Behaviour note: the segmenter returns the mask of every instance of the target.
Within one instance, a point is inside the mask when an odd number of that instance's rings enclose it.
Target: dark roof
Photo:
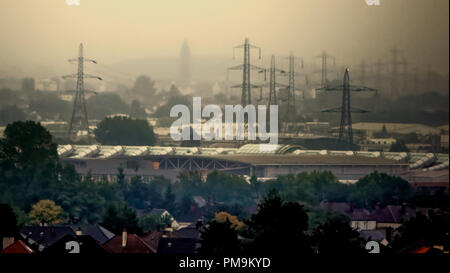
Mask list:
[[[172,237],[179,238],[191,238],[198,239],[199,237],[199,230],[197,229],[195,224],[192,224],[188,226],[175,231],[172,233]]]
[[[198,221],[196,220],[203,219],[205,212],[205,207],[199,208],[198,207],[193,210],[194,211],[189,211],[188,213],[178,216],[177,219],[178,222],[189,222],[194,223]]]
[[[36,253],[32,249],[21,240],[17,240],[17,241],[10,245],[4,249],[0,251],[0,253],[16,253],[21,254],[32,253]]]
[[[378,221],[376,222],[385,223],[401,223],[416,215],[416,212],[414,208],[408,207],[402,208],[402,206],[398,205],[388,205],[388,206],[381,208],[375,209],[372,213],[372,217]]]
[[[406,206],[404,207],[400,205],[388,205],[386,208],[389,210],[393,218],[395,223],[399,223],[403,222],[407,220],[411,217],[415,217],[416,216],[416,212],[415,208],[408,207]]]
[[[166,213],[166,209],[159,208],[155,208],[153,209],[148,213],[152,215],[162,216],[165,211]]]
[[[404,207],[400,205],[389,205],[385,207],[380,207],[371,211],[364,209],[354,209],[350,204],[342,202],[333,202],[323,201],[317,206],[321,209],[328,211],[338,212],[346,215],[353,221],[367,221],[372,220],[376,221],[380,223],[401,223],[410,218],[416,216],[416,209],[409,207]]]
[[[281,164],[286,165],[325,165],[329,164],[338,165],[370,165],[374,164],[381,165],[392,165],[405,164],[384,158],[374,158],[356,155],[352,156],[334,155],[283,155],[279,154],[271,155],[244,155],[235,154],[231,155],[219,155],[209,156],[218,159],[235,161],[253,165],[277,165]]]
[[[79,252],[77,253],[84,254],[96,254],[107,253],[106,251],[95,239],[88,235],[66,235],[44,250],[43,253],[56,254],[60,254],[69,253],[72,249],[66,249],[66,243],[73,241],[78,243],[79,247]]]
[[[97,241],[102,245],[107,241],[116,235],[103,227],[99,225],[89,225],[82,228],[82,235],[88,235],[95,239]]]
[[[63,237],[67,235],[75,235],[75,231],[69,226],[56,226],[50,225],[52,226],[24,226],[20,231],[21,236],[28,245],[40,251],[44,250],[46,248],[54,243]]]
[[[104,244],[103,247],[110,253],[156,253],[156,250],[153,248],[137,235],[135,234],[127,234],[127,242],[125,247],[122,247],[122,234],[115,236]]]
[[[154,231],[146,234],[141,237],[146,243],[154,249],[157,249],[159,241],[163,234],[163,232],[161,231]]]
[[[371,240],[379,242],[383,241],[386,237],[386,231],[385,229],[381,229],[379,230],[363,230],[358,233],[360,233],[360,237],[366,240],[367,241]]]
[[[353,209],[355,210],[351,211],[349,215],[348,215],[352,221],[363,221],[376,220],[368,210],[364,209]]]
[[[197,239],[191,238],[162,238],[159,240],[158,249],[158,253],[182,254],[195,253],[196,249],[196,247]]]

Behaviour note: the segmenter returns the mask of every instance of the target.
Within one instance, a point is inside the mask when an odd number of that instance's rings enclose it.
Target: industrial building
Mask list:
[[[110,146],[88,145],[62,145],[58,146],[58,152],[63,161],[74,165],[79,174],[83,176],[90,174],[94,180],[106,179],[113,182],[116,178],[118,173],[118,168],[123,168],[125,176],[139,175],[147,182],[155,176],[163,176],[175,182],[179,173],[186,173],[190,171],[198,171],[205,175],[214,170],[248,176],[254,175],[260,179],[264,180],[287,174],[296,174],[301,172],[322,171],[331,171],[341,182],[353,182],[375,171],[382,172],[418,182],[427,184],[427,176],[432,177],[436,172],[443,173],[437,180],[429,180],[434,183],[445,181],[448,185],[448,154],[347,151],[313,150],[305,150],[302,146],[288,145],[277,145],[275,150],[262,149],[261,144],[246,144],[239,148],[166,147],[158,146]]]

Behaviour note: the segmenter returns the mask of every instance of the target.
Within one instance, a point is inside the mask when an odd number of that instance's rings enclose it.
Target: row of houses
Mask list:
[[[44,253],[52,254],[71,253],[90,254],[113,253],[145,253],[149,254],[162,253],[194,253],[198,247],[201,225],[193,224],[174,231],[170,228],[160,231],[149,232],[140,236],[136,234],[130,234],[125,230],[120,234],[115,234],[109,231],[100,225],[91,225],[81,228],[70,225],[25,226],[20,230],[20,237],[17,241],[12,238],[3,238],[3,248],[0,253]]]

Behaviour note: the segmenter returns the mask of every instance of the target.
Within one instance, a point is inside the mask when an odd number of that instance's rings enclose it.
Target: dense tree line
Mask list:
[[[359,237],[359,233],[350,226],[350,219],[341,215],[335,215],[313,227],[309,225],[307,209],[297,202],[287,202],[280,196],[279,191],[272,189],[259,204],[258,212],[245,221],[242,227],[236,229],[236,224],[232,223],[229,216],[222,220],[219,214],[207,224],[201,235],[201,246],[198,251],[203,254],[226,255],[246,254],[259,255],[281,255],[306,255],[314,253],[337,255],[337,253],[354,254],[365,254],[363,240]]]
[[[51,91],[40,91],[26,92],[18,90],[0,89],[0,125],[6,125],[15,121],[26,120],[62,120],[67,121],[70,117],[72,109],[72,102],[61,98],[62,93]],[[95,95],[89,95],[86,99],[89,119],[102,119],[109,115],[120,113],[129,115],[134,118],[145,118],[148,116],[144,108],[138,100],[133,100],[129,103],[125,102],[118,94],[110,92],[102,92]],[[63,95],[71,95],[69,93]]]
[[[376,205],[399,204],[405,202],[426,207],[448,207],[448,196],[440,192],[434,196],[422,191],[414,192],[406,180],[380,173],[373,173],[361,179],[356,184],[341,184],[331,172],[315,172],[281,176],[276,179],[262,183],[253,176],[248,182],[241,176],[214,171],[206,176],[196,172],[181,174],[173,185],[169,180],[163,177],[154,177],[150,182],[144,182],[140,176],[125,177],[122,169],[117,169],[117,182],[111,182],[106,179],[94,182],[89,174],[82,179],[72,165],[62,165],[57,155],[57,147],[48,131],[39,124],[31,121],[14,123],[7,126],[4,138],[0,140],[0,202],[12,205],[18,215],[27,215],[40,200],[51,200],[61,207],[61,217],[71,222],[86,223],[97,223],[105,220],[105,215],[114,207],[118,210],[126,208],[147,212],[154,208],[165,208],[175,217],[188,213],[190,205],[194,204],[193,196],[202,196],[209,204],[206,213],[207,219],[212,219],[217,212],[226,211],[242,219],[250,217],[243,211],[245,206],[256,204],[273,189],[278,190],[282,199],[292,203],[301,202],[309,209],[310,224],[316,226],[328,216],[310,209],[323,200],[339,202],[351,202],[356,207],[372,208]],[[149,226],[161,226],[150,219],[145,225]]]

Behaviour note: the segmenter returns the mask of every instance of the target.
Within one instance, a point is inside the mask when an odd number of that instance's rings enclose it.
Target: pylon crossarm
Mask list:
[[[250,87],[253,88],[259,88],[264,86],[265,85],[260,85],[250,84]],[[231,88],[242,88],[243,86],[243,84],[239,84],[231,86]]]
[[[84,74],[84,76],[83,74],[84,78],[94,78],[100,80],[104,80],[102,78],[97,76],[88,74]]]
[[[76,90],[64,90],[66,91],[62,91],[59,93],[71,94],[76,93]],[[97,95],[98,93],[98,92],[91,90],[84,90],[84,93],[89,93]]]
[[[358,92],[369,91],[376,92],[377,90],[378,89],[368,88],[370,87],[360,86],[350,85],[350,91],[354,92]]]
[[[228,70],[241,70],[245,67],[243,66],[245,65],[242,64],[238,65],[228,68]]]
[[[71,78],[77,78],[77,74],[69,74],[71,75],[66,75],[62,76],[62,79]]]
[[[84,59],[85,62],[91,62],[95,64],[97,64],[97,61],[96,61],[92,59]]]

